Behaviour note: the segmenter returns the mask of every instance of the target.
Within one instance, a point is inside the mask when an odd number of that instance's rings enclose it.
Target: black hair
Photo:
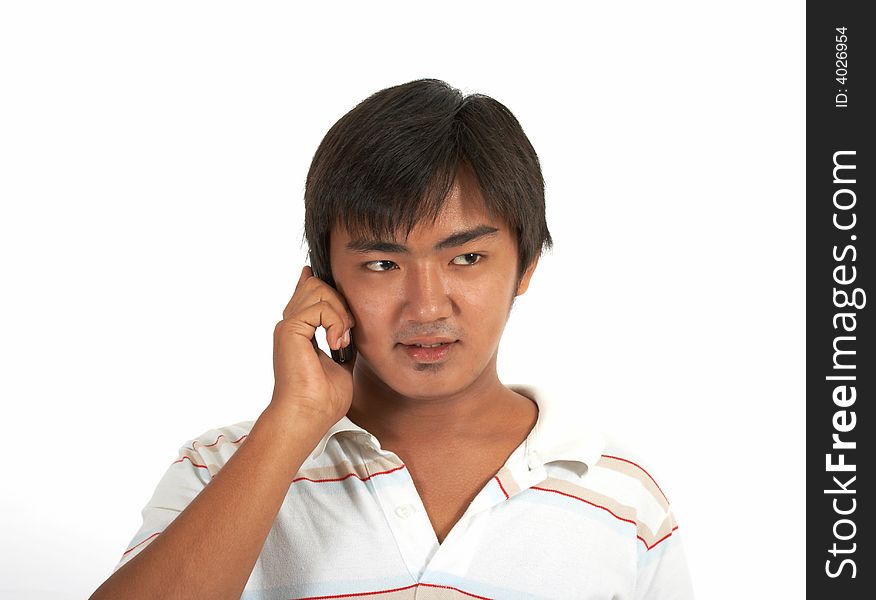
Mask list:
[[[518,237],[518,278],[552,241],[545,219],[544,183],[537,154],[514,115],[501,103],[484,94],[465,94],[438,79],[420,79],[379,91],[358,104],[330,128],[315,153],[305,183],[305,233],[313,272],[334,286],[329,257],[329,234],[335,225],[343,226],[354,236],[370,238],[392,238],[398,231],[407,236],[419,221],[437,219],[459,168],[469,167],[475,175],[491,218],[499,216],[508,222]]]

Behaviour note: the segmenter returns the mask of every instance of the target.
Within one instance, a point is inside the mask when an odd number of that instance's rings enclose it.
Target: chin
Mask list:
[[[462,376],[457,369],[448,369],[446,365],[419,365],[405,373],[395,371],[381,378],[384,384],[403,396],[411,398],[430,398],[446,396],[459,392],[469,386],[473,380]]]
[[[478,375],[466,369],[461,369],[459,361],[452,361],[437,363],[401,363],[388,356],[379,366],[367,359],[362,362],[368,376],[377,380],[378,383],[389,388],[398,395],[408,398],[419,398],[426,399],[447,396],[460,392],[469,386],[476,380]]]

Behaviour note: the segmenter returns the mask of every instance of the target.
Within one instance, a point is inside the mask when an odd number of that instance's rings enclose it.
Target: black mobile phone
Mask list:
[[[352,361],[353,359],[353,334],[351,329],[350,334],[350,342],[348,345],[337,350],[330,348],[331,357],[335,362],[340,364]],[[336,289],[335,284],[331,281],[311,265],[311,268],[315,276],[325,282],[332,287]]]

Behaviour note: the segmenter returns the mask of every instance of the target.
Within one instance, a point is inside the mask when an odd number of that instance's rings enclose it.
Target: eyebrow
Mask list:
[[[434,250],[440,250],[460,246],[475,240],[495,236],[499,230],[497,228],[482,224],[474,228],[457,232],[434,245]],[[354,239],[347,243],[345,247],[348,251],[360,253],[377,252],[410,254],[410,249],[400,243],[380,240]]]

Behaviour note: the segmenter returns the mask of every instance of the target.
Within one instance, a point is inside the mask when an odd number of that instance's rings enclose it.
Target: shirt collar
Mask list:
[[[309,457],[314,460],[318,459],[323,453],[330,439],[337,434],[344,432],[359,432],[373,439],[376,445],[376,438],[367,431],[354,423],[345,415],[339,421],[334,424],[322,438]]]
[[[508,388],[535,401],[539,409],[537,421],[526,442],[526,460],[530,469],[557,461],[570,461],[579,462],[591,469],[599,459],[605,446],[605,440],[600,431],[589,424],[588,419],[578,406],[570,405],[571,396],[564,402],[542,388],[529,384],[509,384]]]
[[[588,425],[586,419],[576,415],[575,407],[563,404],[542,388],[527,384],[508,384],[508,388],[535,401],[539,410],[537,421],[525,443],[525,458],[530,469],[556,461],[574,461],[582,463],[590,469],[600,457],[605,444],[604,438],[600,432]],[[319,442],[309,457],[314,460],[322,455],[330,439],[337,434],[344,432],[352,432],[364,434],[379,448],[379,442],[372,434],[355,424],[345,415],[329,429]]]

